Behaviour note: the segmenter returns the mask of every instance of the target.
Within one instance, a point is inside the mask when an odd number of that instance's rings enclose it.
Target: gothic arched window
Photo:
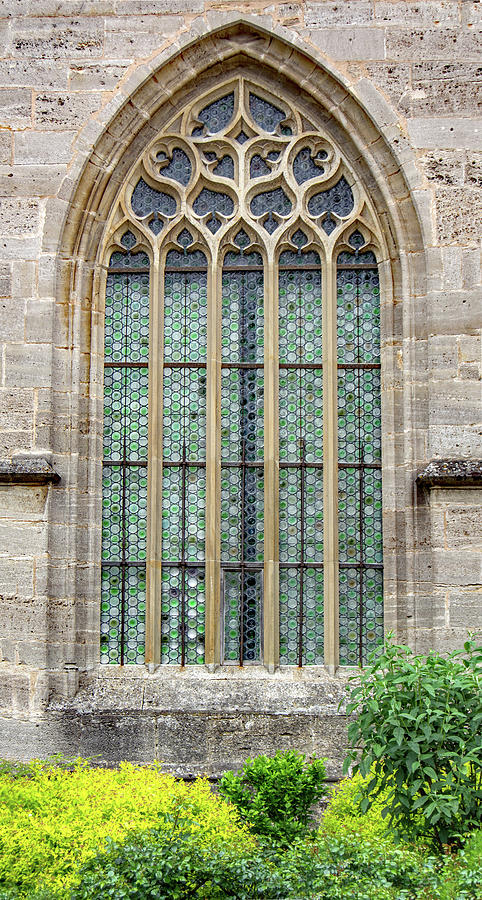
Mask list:
[[[101,650],[103,663],[239,664],[292,665],[355,665],[383,640],[381,504],[380,305],[376,255],[380,248],[371,204],[335,142],[322,128],[310,108],[275,95],[262,83],[236,75],[177,111],[133,168],[112,215],[105,290],[105,393]]]

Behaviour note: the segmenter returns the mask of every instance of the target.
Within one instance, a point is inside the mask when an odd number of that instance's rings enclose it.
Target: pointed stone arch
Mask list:
[[[70,598],[75,608],[75,624],[72,635],[72,661],[81,669],[94,667],[98,659],[98,611],[100,540],[100,470],[102,427],[102,351],[101,306],[103,270],[99,260],[109,215],[121,188],[142,151],[180,104],[219,76],[238,69],[262,68],[287,93],[303,92],[305,104],[312,105],[334,142],[338,144],[372,200],[384,246],[380,269],[385,297],[383,318],[384,426],[384,480],[387,626],[404,639],[417,545],[412,483],[426,422],[413,401],[413,388],[423,367],[424,332],[418,312],[426,292],[424,238],[414,193],[420,187],[410,151],[396,122],[376,121],[386,111],[374,101],[375,111],[372,115],[341,78],[305,48],[289,43],[283,35],[271,33],[252,22],[237,18],[171,52],[127,97],[116,100],[117,109],[83,159],[77,181],[64,184],[66,215],[57,251],[57,304],[69,321],[70,367],[64,382],[53,393],[53,418],[55,434],[68,426],[68,446],[63,446],[57,467],[63,477],[56,496],[67,518],[67,530],[51,529],[49,598]]]

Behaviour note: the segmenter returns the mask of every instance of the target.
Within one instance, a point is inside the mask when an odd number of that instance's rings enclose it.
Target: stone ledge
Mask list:
[[[17,458],[12,461],[4,460],[0,460],[0,484],[15,484],[44,485],[50,483],[57,483],[61,480],[59,475],[44,457],[25,457],[23,458]]]
[[[430,488],[435,487],[463,487],[482,486],[482,460],[478,459],[466,460],[454,459],[432,460],[417,476],[416,481],[419,486]]]

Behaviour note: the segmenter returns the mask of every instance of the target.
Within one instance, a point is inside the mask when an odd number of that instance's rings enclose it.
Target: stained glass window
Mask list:
[[[383,643],[382,514],[381,469],[380,314],[379,280],[375,257],[372,252],[353,254],[345,252],[338,257],[337,291],[338,353],[339,555],[340,663],[352,666],[366,661],[368,653]]]
[[[201,251],[171,251],[167,254],[164,275],[164,331],[163,401],[162,566],[161,597],[161,663],[204,663],[205,602],[205,584],[206,418],[207,263],[207,259]]]
[[[323,637],[323,405],[321,261],[317,252],[284,251],[279,258],[279,433],[280,473],[279,506],[280,532],[279,542],[280,562],[280,663],[293,665],[322,664],[324,659]]]
[[[222,283],[222,358],[221,381],[221,549],[224,617],[224,657],[226,661],[252,662],[261,660],[261,622],[264,521],[263,465],[264,451],[264,317],[263,313],[264,295],[263,265],[261,256],[255,252],[248,254],[228,252],[224,261]]]
[[[148,419],[149,283],[149,259],[145,253],[116,252],[112,256],[106,287],[105,312],[104,429],[101,631],[101,662],[106,663],[138,663],[144,661],[146,593],[146,546]],[[130,245],[130,236],[126,235],[125,244]]]
[[[101,662],[119,664],[203,665],[336,666],[362,663],[383,639],[381,489],[380,294],[377,259],[382,245],[369,201],[358,178],[309,102],[296,104],[268,85],[232,71],[228,79],[178,108],[142,154],[121,193],[106,254],[103,516],[101,639]]]

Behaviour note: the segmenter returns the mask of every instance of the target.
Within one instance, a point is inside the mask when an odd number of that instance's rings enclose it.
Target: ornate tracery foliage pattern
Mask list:
[[[103,662],[142,662],[146,562],[150,658],[163,663],[267,662],[300,665],[337,662],[324,654],[326,609],[336,610],[340,591],[342,663],[351,664],[363,658],[382,636],[378,279],[375,255],[380,249],[372,208],[336,145],[303,107],[273,95],[263,83],[238,75],[213,88],[177,112],[134,167],[111,218],[106,295],[106,325],[104,529]],[[340,509],[339,566],[325,563],[326,536],[338,528],[338,504]],[[150,278],[149,442],[146,416],[149,270]],[[327,453],[332,460],[340,447],[338,487],[327,474]],[[120,358],[112,354],[114,336],[121,335]],[[338,263],[338,320],[334,271]]]

